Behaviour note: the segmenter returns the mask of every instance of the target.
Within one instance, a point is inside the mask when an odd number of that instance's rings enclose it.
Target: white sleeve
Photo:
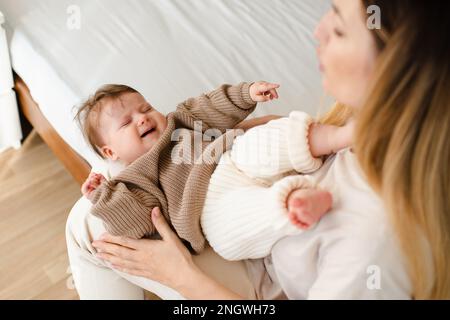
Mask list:
[[[310,173],[315,171],[321,167],[322,163],[321,159],[313,157],[310,152],[308,135],[310,126],[313,120],[308,114],[298,111],[294,111],[287,118],[283,118],[271,121],[264,125],[255,127],[249,130],[243,135],[236,138],[231,151],[231,157],[235,165],[250,177],[254,178],[269,179],[294,170],[300,173]]]
[[[309,291],[307,298],[312,300],[327,299],[411,299],[411,287],[406,268],[401,259],[401,252],[392,248],[397,246],[389,240],[392,238],[386,235],[385,240],[377,241],[370,239],[349,237],[332,243],[321,251],[324,252],[318,266],[318,276]],[[376,228],[380,226],[372,226]]]

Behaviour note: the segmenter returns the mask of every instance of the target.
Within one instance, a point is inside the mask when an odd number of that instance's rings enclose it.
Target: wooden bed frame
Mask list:
[[[77,182],[81,185],[88,176],[91,169],[90,165],[64,141],[44,116],[36,102],[34,101],[26,84],[16,73],[14,75],[15,90],[18,98],[19,108],[25,117],[31,124],[40,136]]]

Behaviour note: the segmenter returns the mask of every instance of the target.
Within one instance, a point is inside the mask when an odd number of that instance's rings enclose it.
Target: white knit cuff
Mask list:
[[[288,142],[289,157],[293,167],[297,172],[306,173],[310,173],[319,169],[322,164],[322,160],[319,158],[314,158],[311,153],[309,145],[309,129],[314,119],[306,113],[298,111],[294,111],[289,114]]]
[[[308,189],[315,188],[316,185],[311,177],[299,175],[289,176],[282,179],[275,183],[271,188],[275,191],[276,201],[277,205],[281,213],[286,215],[288,214],[287,205],[287,198],[291,192],[297,189]],[[280,219],[274,223],[274,229],[280,229],[285,226],[286,221],[285,219]]]

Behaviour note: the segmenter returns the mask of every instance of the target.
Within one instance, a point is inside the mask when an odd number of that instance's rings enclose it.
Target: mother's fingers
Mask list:
[[[136,256],[136,251],[133,249],[112,243],[107,242],[103,241],[94,241],[92,244],[94,248],[96,248],[98,252],[107,254],[122,258],[131,261],[137,261],[138,258]]]
[[[143,277],[148,277],[148,274],[146,270],[137,269],[122,267],[122,266],[111,264],[112,268],[118,271],[129,274],[134,276]]]
[[[126,270],[134,270],[136,271],[140,269],[140,266],[138,262],[128,260],[123,258],[119,256],[115,256],[115,255],[103,252],[101,252],[96,254],[96,257],[108,262],[113,266],[113,268],[117,269],[120,271],[124,270],[124,272],[129,272],[125,271]]]
[[[139,244],[139,241],[131,238],[118,236],[114,236],[108,233],[105,233],[100,236],[100,240],[102,241],[111,243],[126,247],[133,249],[137,248]]]
[[[174,236],[177,236],[175,234],[168,224],[164,217],[161,213],[160,209],[158,207],[154,207],[151,213],[151,218],[154,225],[156,229],[164,240],[168,240]]]

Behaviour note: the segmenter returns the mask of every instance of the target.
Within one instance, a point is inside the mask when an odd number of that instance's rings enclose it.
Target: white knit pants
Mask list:
[[[309,150],[308,136],[309,126],[312,120],[306,113],[294,112],[289,117],[272,121],[265,125],[253,128],[235,139],[232,149],[224,154],[211,178],[201,219],[202,229],[212,248],[220,255],[228,260],[256,259],[267,256],[276,242],[284,236],[296,234],[302,231],[290,223],[287,213],[286,200],[290,192],[296,189],[314,187],[314,183],[309,177],[296,174],[290,175],[296,171],[306,173],[317,170],[321,166],[321,161],[312,157]]]

